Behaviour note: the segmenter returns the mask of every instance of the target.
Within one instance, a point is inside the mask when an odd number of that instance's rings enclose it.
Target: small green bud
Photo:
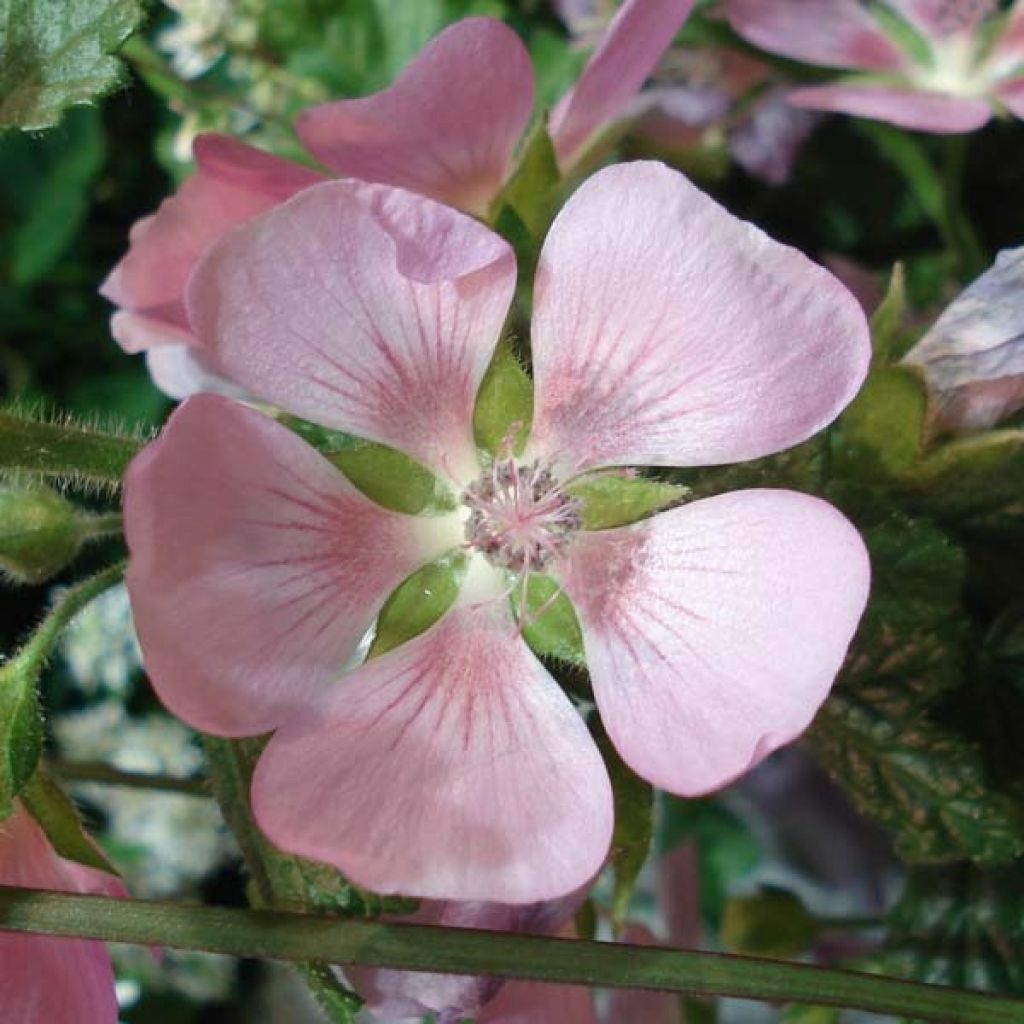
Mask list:
[[[19,584],[37,584],[50,578],[67,566],[76,555],[84,538],[80,521],[73,506],[56,492],[41,486],[20,489],[0,486],[0,570]]]

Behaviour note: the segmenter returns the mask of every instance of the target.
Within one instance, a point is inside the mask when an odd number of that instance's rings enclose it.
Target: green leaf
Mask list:
[[[386,653],[422,633],[440,619],[456,599],[460,584],[461,556],[452,556],[424,566],[407,578],[388,598],[379,615],[374,639],[368,654],[370,658]]]
[[[21,800],[46,834],[55,851],[65,859],[118,876],[117,870],[113,867],[100,849],[84,830],[80,817],[73,803],[41,766],[21,793]]]
[[[533,411],[533,383],[506,341],[502,341],[498,345],[478,392],[474,412],[474,431],[478,446],[494,456],[499,454],[515,426],[516,432],[513,447],[515,454],[521,453],[528,437]]]
[[[884,509],[870,496],[864,499],[873,511],[856,510],[874,565],[873,596],[837,687],[817,718],[809,736],[820,758],[861,811],[874,818],[892,832],[898,853],[907,861],[932,863],[966,859],[992,864],[1006,862],[1024,852],[1024,815],[1011,797],[994,785],[977,745],[938,718],[939,701],[965,683],[967,625],[960,603],[965,569],[963,555],[936,526]]]
[[[48,488],[40,486],[14,488],[0,484],[0,576],[7,573],[15,582],[37,584],[54,576],[74,559],[84,538],[73,506],[61,496]]]
[[[537,122],[522,146],[518,164],[503,190],[495,201],[495,208],[500,210],[502,203],[511,206],[537,242],[543,237],[554,215],[561,176],[557,163],[553,144],[546,127],[546,119],[542,117]]]
[[[926,982],[1017,995],[1024,994],[1024,959],[1019,955],[1024,946],[1024,862],[1002,870],[986,870],[966,863],[943,868],[919,868],[911,872],[901,898],[889,915],[889,929],[883,950],[872,959],[872,965],[889,974]]]
[[[523,629],[523,636],[533,651],[540,656],[552,658],[582,668],[586,667],[582,633],[574,608],[567,597],[549,576],[530,574],[527,586],[527,612]],[[517,614],[520,614],[521,597],[518,586],[512,595]]]
[[[654,832],[654,790],[650,783],[636,775],[622,760],[596,715],[593,726],[596,741],[607,767],[613,790],[615,821],[610,856],[613,878],[612,925],[615,933],[619,934],[627,918],[637,878],[645,863],[651,848]]]
[[[121,79],[121,64],[111,55],[138,26],[142,12],[137,0],[1,0],[0,23],[5,29],[0,42],[0,128],[43,129],[56,123],[67,106],[90,101],[111,90]]]
[[[36,673],[16,657],[0,667],[0,822],[13,813],[13,804],[35,771],[42,751],[43,727],[36,689]]]
[[[91,188],[105,161],[105,138],[99,113],[90,107],[71,110],[57,129],[37,138],[12,132],[0,137],[0,212],[10,220],[7,254],[11,284],[18,285],[32,284],[51,271],[73,241],[83,222],[88,208]]]
[[[355,486],[375,502],[389,509],[411,515],[455,508],[455,500],[449,488],[423,466],[398,450],[377,443],[358,441],[348,448],[331,454],[329,458]]]
[[[143,445],[142,439],[69,423],[46,422],[18,412],[0,411],[0,474],[23,473],[64,481],[94,484],[109,488],[117,488],[129,463]]]
[[[868,7],[873,18],[879,23],[883,30],[894,42],[908,54],[913,62],[931,68],[935,62],[932,48],[927,38],[918,31],[912,23],[902,16],[891,6],[878,0],[869,0]]]
[[[582,503],[581,514],[584,528],[588,530],[601,530],[630,524],[678,503],[689,494],[690,489],[684,485],[647,478],[628,471],[612,471],[588,475],[572,482],[565,490]]]
[[[730,899],[725,906],[721,929],[721,939],[726,949],[736,953],[780,959],[796,958],[806,952],[817,938],[819,927],[816,921],[796,895],[784,889],[765,886],[755,895]]]

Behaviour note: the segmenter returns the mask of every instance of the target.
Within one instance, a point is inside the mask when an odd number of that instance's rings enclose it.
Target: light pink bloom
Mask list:
[[[101,942],[36,935],[24,935],[0,931],[0,983],[4,1022],[18,1024],[116,1024],[118,1014],[113,971],[105,945]],[[126,893],[115,877],[61,858],[52,847],[40,827],[19,803],[11,817],[0,823],[0,885],[79,893],[92,893],[121,897]]]
[[[308,150],[336,175],[400,186],[474,213],[484,213],[513,169],[516,152],[534,108],[534,76],[529,56],[518,36],[504,24],[491,18],[468,18],[450,26],[429,43],[388,89],[368,97],[327,103],[305,110],[295,126]],[[197,346],[185,315],[184,296],[187,281],[204,251],[229,230],[278,205],[301,190],[326,179],[324,175],[223,136],[203,134],[194,143],[197,170],[154,214],[139,221],[132,230],[130,249],[101,286],[100,292],[119,307],[111,322],[112,335],[128,353],[160,346]],[[695,0],[626,0],[576,84],[553,111],[550,125],[561,162],[568,168],[605,123],[621,116],[688,14]],[[210,354],[183,349],[152,364],[155,382],[175,399],[200,390],[225,390]]]
[[[829,273],[725,212],[680,175],[656,163],[606,168],[581,186],[556,218],[539,257],[532,331],[536,400],[528,451],[520,458],[480,459],[473,434],[473,405],[514,293],[516,260],[505,242],[469,217],[401,190],[346,181],[315,186],[226,236],[208,252],[188,287],[190,323],[226,373],[253,395],[302,417],[401,449],[456,485],[462,505],[450,514],[414,518],[373,506],[326,460],[283,426],[219,396],[197,396],[184,404],[128,471],[125,514],[132,559],[127,577],[148,671],[167,707],[204,731],[237,737],[277,730],[256,768],[252,797],[260,827],[283,848],[328,863],[376,892],[525,904],[566,894],[596,874],[607,852],[612,823],[610,786],[600,755],[572,704],[519,636],[507,598],[511,581],[530,571],[550,573],[576,606],[599,710],[623,758],[644,777],[673,792],[696,795],[722,786],[804,729],[830,688],[867,597],[868,567],[862,541],[842,515],[816,498],[780,490],[743,491],[698,501],[624,528],[586,533],[564,484],[584,471],[611,466],[719,465],[782,450],[822,430],[858,391],[870,356],[866,321],[855,301]],[[431,629],[341,677],[340,671],[391,590],[418,566],[457,548],[468,562],[458,601]]]
[[[887,121],[905,128],[934,133],[963,133],[982,127],[994,113],[1005,109],[1024,117],[1024,2],[1018,0],[1008,14],[1000,14],[994,0],[886,0],[890,15],[906,22],[902,33],[887,34],[889,23],[857,0],[727,0],[726,10],[733,27],[747,39],[766,50],[807,62],[859,72],[836,83],[795,89],[789,95],[789,102],[809,109],[835,111]],[[906,44],[906,32],[918,35],[918,46]],[[993,42],[989,20],[999,18]]]
[[[1001,251],[994,266],[980,276],[944,311],[935,323],[907,355],[905,362],[922,367],[931,397],[930,417],[932,428],[939,432],[962,433],[984,429],[1024,408],[1024,248]]]

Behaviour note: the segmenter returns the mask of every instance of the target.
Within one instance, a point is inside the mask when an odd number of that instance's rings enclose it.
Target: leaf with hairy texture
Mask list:
[[[690,489],[683,485],[649,478],[625,470],[590,474],[571,483],[566,489],[569,494],[581,502],[581,515],[584,529],[601,530],[630,524],[678,503],[688,495]]]
[[[122,78],[122,64],[112,55],[139,24],[143,10],[137,0],[1,0],[0,21],[4,31],[0,43],[0,128],[42,129],[55,125],[68,105],[89,102],[110,91]]]
[[[520,453],[526,443],[533,414],[533,383],[506,341],[502,341],[497,348],[479,389],[474,410],[474,431],[478,446],[492,455],[497,455],[510,439],[511,432],[515,429],[515,437],[512,443],[513,452]]]
[[[36,673],[28,669],[16,658],[0,667],[0,822],[10,816],[14,809],[14,802],[35,772],[41,752],[43,735],[42,722],[36,689]]]

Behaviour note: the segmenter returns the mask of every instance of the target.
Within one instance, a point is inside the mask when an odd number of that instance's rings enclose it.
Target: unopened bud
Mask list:
[[[0,486],[0,570],[18,583],[37,584],[57,574],[75,557],[84,539],[80,522],[72,505],[57,493],[42,486],[19,488]]]

